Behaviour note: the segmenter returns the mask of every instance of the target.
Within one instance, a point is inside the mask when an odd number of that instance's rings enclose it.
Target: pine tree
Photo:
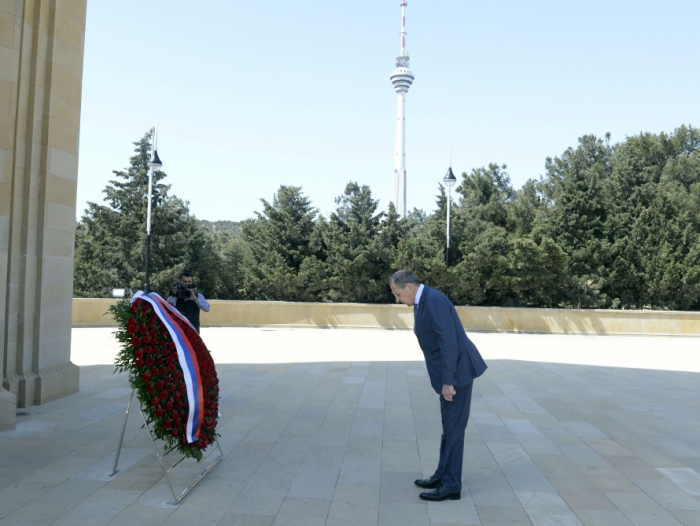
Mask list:
[[[113,172],[117,179],[111,180],[103,191],[106,204],[90,202],[80,222],[76,239],[74,274],[74,294],[78,297],[109,297],[112,288],[142,289],[144,280],[145,231],[147,207],[148,173],[147,163],[150,157],[151,137],[150,131],[140,141],[133,143],[136,147],[127,169]],[[216,279],[213,270],[216,266],[207,234],[190,214],[186,203],[174,196],[169,195],[170,186],[163,183],[167,173],[158,170],[153,177],[152,232],[151,237],[150,276],[151,290],[165,293],[181,271],[191,270],[195,275],[200,289],[216,289]]]
[[[256,218],[244,222],[242,226],[242,238],[250,246],[252,266],[249,273],[249,295],[255,299],[268,300],[303,301],[308,299],[306,292],[300,287],[299,274],[305,259],[315,255],[311,246],[311,242],[317,210],[312,206],[309,198],[304,196],[300,187],[281,186],[271,203],[263,199],[263,212],[256,212]]]
[[[393,256],[397,242],[401,235],[402,225],[394,208],[391,204],[388,216],[382,212],[377,213],[379,202],[372,198],[370,187],[351,182],[346,185],[344,193],[336,199],[337,209],[331,215],[324,233],[324,241],[326,249],[326,280],[324,298],[330,301],[371,302],[371,303],[392,301],[388,281],[392,271]]]

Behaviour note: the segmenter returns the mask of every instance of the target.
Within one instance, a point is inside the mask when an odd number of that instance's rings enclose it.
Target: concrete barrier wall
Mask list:
[[[512,308],[490,307],[456,307],[466,331],[522,332],[566,334],[659,335],[700,336],[700,312],[638,311]],[[201,319],[203,327],[311,327],[334,328],[413,329],[413,309],[400,305],[300,303],[243,301],[220,301],[212,300],[210,313],[202,313]],[[107,327],[115,325],[109,314],[104,315],[115,300],[107,299],[89,299],[75,298],[73,302],[73,327]]]

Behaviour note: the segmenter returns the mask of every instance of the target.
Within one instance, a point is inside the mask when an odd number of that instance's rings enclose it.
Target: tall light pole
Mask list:
[[[159,171],[162,167],[162,163],[157,152],[157,127],[154,125],[153,132],[153,149],[151,157],[147,164],[149,168],[147,216],[147,229],[145,259],[145,275],[144,292],[148,294],[149,292],[149,269],[150,249],[151,227],[152,195],[153,177],[154,171]]]
[[[446,174],[443,179],[443,183],[448,189],[447,208],[446,247],[446,268],[449,267],[449,258],[450,236],[450,219],[451,197],[451,189],[457,180],[453,173],[451,163],[452,165],[452,158],[451,147],[450,150],[450,165]]]

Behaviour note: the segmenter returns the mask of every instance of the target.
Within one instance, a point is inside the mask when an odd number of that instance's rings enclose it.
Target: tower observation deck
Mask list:
[[[406,50],[406,23],[405,10],[408,3],[404,0],[401,5],[402,14],[400,55],[396,57],[396,66],[390,78],[398,95],[398,103],[396,137],[393,202],[400,217],[404,217],[407,211],[406,198],[406,183],[407,175],[405,161],[405,97],[415,78],[409,68],[409,56]]]

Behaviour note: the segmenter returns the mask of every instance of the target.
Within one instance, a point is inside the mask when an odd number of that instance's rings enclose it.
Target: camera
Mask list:
[[[186,300],[191,298],[190,290],[195,288],[195,284],[190,284],[186,286],[181,284],[178,282],[174,282],[173,289],[177,292],[173,295],[179,299],[184,299]]]

